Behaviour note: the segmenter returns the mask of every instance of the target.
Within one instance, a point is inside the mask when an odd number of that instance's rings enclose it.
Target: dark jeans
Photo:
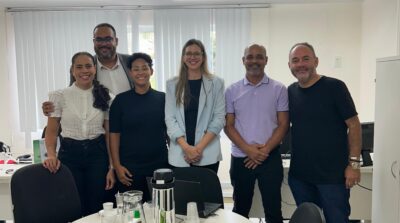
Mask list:
[[[92,140],[77,140],[66,138],[62,138],[58,157],[62,163],[70,169],[73,175],[80,197],[82,208],[82,212],[83,216],[95,213],[102,209],[102,204],[104,200],[106,181],[106,175],[108,171],[108,157],[104,135],[102,135],[97,138]]]
[[[282,223],[283,221],[281,207],[281,185],[283,178],[283,170],[282,163],[278,149],[275,149],[265,161],[254,169],[249,169],[245,167],[244,162],[245,158],[241,158],[231,157],[231,166],[230,171],[231,183],[234,189],[233,194],[234,205],[233,212],[237,213],[247,218],[251,208],[254,191],[254,187],[256,179],[258,180],[258,184],[262,198],[266,222],[271,223]]]
[[[326,223],[349,223],[350,207],[349,201],[350,195],[350,190],[345,188],[345,184],[314,184],[305,182],[297,179],[293,177],[289,176],[288,182],[297,205],[299,205],[304,202],[310,202],[314,203],[320,207],[323,211],[326,219]]]

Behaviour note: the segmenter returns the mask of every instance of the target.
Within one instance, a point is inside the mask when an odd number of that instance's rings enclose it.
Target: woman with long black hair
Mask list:
[[[48,157],[43,164],[50,172],[55,173],[62,163],[70,169],[74,177],[80,197],[82,206],[82,215],[88,215],[94,213],[102,209],[102,204],[104,200],[105,190],[111,189],[115,183],[115,179],[109,154],[108,143],[108,112],[111,99],[107,88],[101,85],[95,80],[96,70],[95,60],[92,55],[86,52],[78,52],[72,58],[72,64],[70,70],[73,76],[74,80],[73,84],[66,88],[49,93],[49,99],[54,105],[55,109],[48,118],[47,128],[45,135],[45,141]],[[60,138],[60,151],[56,154],[57,138],[60,126],[62,126],[62,130]]]

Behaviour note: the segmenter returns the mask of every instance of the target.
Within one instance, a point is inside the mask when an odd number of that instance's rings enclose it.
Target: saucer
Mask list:
[[[117,209],[114,209],[110,211],[110,216],[116,216],[117,214]],[[97,213],[102,217],[104,216],[104,210],[101,210]]]

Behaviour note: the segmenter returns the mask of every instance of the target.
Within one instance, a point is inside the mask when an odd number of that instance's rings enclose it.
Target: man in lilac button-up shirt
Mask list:
[[[283,177],[283,168],[278,148],[280,143],[288,130],[289,123],[287,90],[284,85],[268,77],[264,72],[268,59],[265,47],[255,44],[246,48],[242,59],[246,70],[246,77],[230,86],[226,91],[226,123],[225,132],[232,142],[232,157],[230,173],[232,186],[234,187],[233,197],[234,201],[234,207],[233,211],[246,217],[248,217],[251,206],[255,181],[257,178],[262,198],[265,215],[267,222],[276,223],[282,223],[281,200],[281,193],[280,189]]]

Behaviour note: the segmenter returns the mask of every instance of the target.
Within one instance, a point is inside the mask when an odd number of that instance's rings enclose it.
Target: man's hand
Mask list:
[[[255,169],[258,165],[258,164],[254,162],[254,161],[247,157],[244,161],[245,165],[246,168],[251,169]]]
[[[264,145],[256,144],[251,144],[253,145],[249,145],[246,149],[246,153],[248,157],[244,160],[245,166],[245,167],[250,169],[254,169],[264,161],[266,160],[269,154],[262,149]]]
[[[262,145],[259,146],[259,151],[260,149],[263,153],[268,154],[271,152],[271,149],[268,148],[266,144]]]
[[[131,186],[132,182],[133,182],[132,175],[129,171],[128,169],[121,165],[117,167],[115,167],[115,170],[118,178],[121,183],[127,186]]]
[[[51,113],[54,112],[54,106],[53,102],[47,101],[45,102],[43,102],[42,105],[42,110],[44,115],[46,116],[50,116]]]
[[[251,144],[253,145],[248,145],[246,149],[245,148],[245,152],[250,159],[257,164],[261,164],[268,156],[268,153],[265,152],[260,148],[264,145],[256,144]]]
[[[360,169],[354,169],[352,166],[348,165],[345,170],[345,174],[346,182],[345,180],[346,188],[350,189],[351,188],[355,185],[360,182]]]

